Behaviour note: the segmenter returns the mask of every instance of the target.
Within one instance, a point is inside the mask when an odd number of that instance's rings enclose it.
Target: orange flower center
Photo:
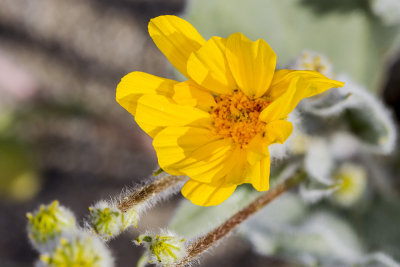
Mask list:
[[[260,112],[270,103],[261,98],[253,99],[249,99],[242,91],[236,91],[231,95],[221,95],[214,97],[217,105],[213,107],[210,113],[214,120],[214,125],[216,133],[224,137],[231,138],[235,143],[239,144],[242,148],[246,147],[255,135],[263,131],[265,123],[259,119]]]

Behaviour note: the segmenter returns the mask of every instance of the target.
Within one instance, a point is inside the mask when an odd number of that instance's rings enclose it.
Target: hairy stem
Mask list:
[[[290,178],[285,181],[281,184],[270,190],[256,199],[247,206],[231,217],[221,225],[204,236],[200,238],[188,247],[188,254],[177,266],[184,266],[197,258],[201,254],[208,249],[214,245],[220,240],[226,236],[240,224],[247,219],[252,215],[272,201],[281,194],[297,185],[305,178],[305,174],[302,172],[298,172]]]
[[[118,208],[123,212],[127,211],[134,206],[145,201],[162,192],[168,189],[177,185],[178,183],[186,181],[188,177],[182,176],[177,176],[167,175],[150,183],[136,190],[132,193],[121,200],[118,204]]]

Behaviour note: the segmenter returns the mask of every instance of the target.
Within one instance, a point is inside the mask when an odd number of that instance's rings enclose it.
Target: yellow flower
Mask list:
[[[253,42],[240,33],[234,33],[227,38],[213,37],[207,41],[186,21],[178,17],[168,15],[152,19],[148,25],[150,35],[157,46],[169,60],[189,80],[181,82],[163,78],[140,72],[133,72],[125,76],[118,85],[116,98],[119,104],[131,113],[140,127],[154,139],[153,143],[161,168],[172,175],[187,175],[191,179],[182,187],[182,194],[195,204],[205,206],[218,205],[229,197],[238,185],[250,182],[256,190],[264,191],[269,189],[270,159],[268,146],[274,143],[283,143],[292,132],[292,124],[287,121],[287,116],[296,106],[300,100],[323,92],[330,88],[343,86],[342,82],[331,80],[316,71],[276,70],[276,54],[266,42],[260,39]]]

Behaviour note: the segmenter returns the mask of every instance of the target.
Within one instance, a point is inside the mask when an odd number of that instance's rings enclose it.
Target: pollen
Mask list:
[[[259,119],[260,112],[270,103],[262,98],[250,99],[241,91],[236,91],[230,95],[220,95],[215,97],[216,106],[213,107],[210,113],[214,121],[215,132],[220,135],[226,138],[232,138],[232,140],[242,148],[246,148],[251,140],[258,134],[263,134],[265,123]]]

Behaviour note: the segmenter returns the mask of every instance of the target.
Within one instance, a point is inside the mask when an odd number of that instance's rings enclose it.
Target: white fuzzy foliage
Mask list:
[[[328,91],[317,98],[312,98],[304,99],[301,103],[301,109],[309,113],[322,117],[328,117],[337,116],[341,114],[344,110],[352,105],[352,94],[349,87],[345,84],[343,87],[337,88],[332,88]]]
[[[305,161],[304,163],[306,171],[312,178],[321,183],[328,186],[332,185],[333,183],[331,176],[332,169],[334,165],[334,160],[328,145],[327,141],[321,138],[313,138],[310,142],[308,148],[306,152]]]
[[[384,23],[388,25],[400,24],[400,1],[396,0],[371,0],[371,7],[374,14],[381,18]]]
[[[353,229],[344,221],[337,217],[325,212],[321,212],[315,214],[306,221],[302,226],[300,231],[309,236],[306,240],[305,238],[303,245],[306,250],[308,246],[313,249],[315,254],[330,256],[331,255],[336,256],[341,259],[348,261],[355,261],[359,259],[363,253],[363,249],[359,239]],[[321,246],[317,246],[319,242]]]
[[[303,184],[301,184],[299,189],[299,193],[303,200],[304,200],[309,203],[314,203],[331,196],[339,187],[337,186],[331,186],[323,188],[310,188]]]
[[[329,144],[330,150],[334,158],[339,160],[343,160],[348,159],[354,156],[358,153],[360,152],[360,147],[359,142],[354,136],[349,134],[345,132],[335,132],[331,137],[329,141]]]
[[[375,252],[366,255],[360,259],[357,263],[364,266],[368,264],[368,263],[372,263],[376,264],[380,266],[393,267],[400,267],[400,263],[396,262],[393,258],[386,254],[382,252]],[[377,266],[375,265],[370,265],[373,266]]]
[[[368,121],[371,126],[369,130],[379,132],[379,136],[377,136],[377,140],[368,142],[356,136],[363,148],[369,152],[379,154],[388,154],[393,151],[396,142],[397,136],[396,128],[391,114],[381,101],[367,91],[366,89],[355,82],[345,74],[339,74],[337,79],[346,83],[342,88],[333,88],[321,97],[317,98],[305,99],[301,104],[301,109],[304,111],[320,117],[328,117],[337,116],[346,110],[353,110],[358,112],[363,115],[363,119]]]
[[[363,113],[365,117],[370,119],[372,125],[376,124],[384,129],[385,133],[381,135],[377,141],[377,144],[370,144],[362,141],[364,148],[373,153],[384,154],[388,154],[392,152],[395,146],[397,135],[397,131],[391,114],[381,101],[371,94],[364,88],[353,81],[345,74],[341,74],[339,78],[346,82],[346,85],[352,95],[348,104],[347,103],[347,108],[358,108]]]

